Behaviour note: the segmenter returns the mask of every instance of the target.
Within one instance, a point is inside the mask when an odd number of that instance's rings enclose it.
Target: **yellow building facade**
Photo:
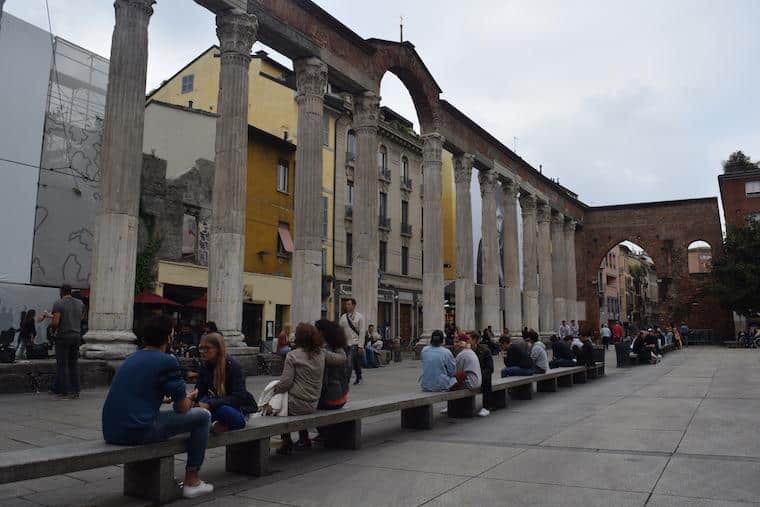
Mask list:
[[[248,114],[249,132],[246,204],[245,279],[245,301],[256,306],[255,336],[265,338],[272,334],[266,322],[277,321],[276,336],[280,326],[289,323],[291,295],[291,256],[294,228],[295,152],[298,140],[298,109],[295,99],[295,78],[293,71],[271,59],[262,51],[252,56],[249,72],[249,99]],[[215,113],[217,109],[220,65],[217,46],[212,46],[150,93],[147,100],[174,104]],[[323,275],[330,280],[333,273],[333,218],[335,151],[335,122],[341,111],[326,105],[324,113],[323,141]],[[206,268],[183,263],[161,261],[159,268],[159,284],[175,284],[193,287],[207,287]],[[328,297],[322,311],[331,314],[332,301]]]

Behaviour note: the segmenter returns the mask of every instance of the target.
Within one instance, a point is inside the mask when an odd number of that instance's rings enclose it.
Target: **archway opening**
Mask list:
[[[659,279],[653,258],[640,246],[630,241],[623,241],[610,249],[603,257],[600,262],[595,283],[599,306],[599,325],[613,326],[617,321],[630,331],[642,329],[656,325],[659,320],[658,308],[660,301]]]
[[[688,249],[688,269],[690,275],[701,275],[709,273],[711,271],[712,259],[713,255],[711,245],[707,242],[700,239],[689,244]]]

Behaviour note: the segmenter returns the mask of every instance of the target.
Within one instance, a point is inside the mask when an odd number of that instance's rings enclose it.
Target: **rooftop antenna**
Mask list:
[[[513,137],[513,150],[516,154],[517,152],[517,145],[518,137],[514,136]]]
[[[402,14],[400,17],[400,41],[402,44],[404,40],[403,33],[403,23],[404,19]]]

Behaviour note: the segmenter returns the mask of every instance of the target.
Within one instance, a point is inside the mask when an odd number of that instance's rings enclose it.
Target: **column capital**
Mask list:
[[[327,84],[327,65],[322,61],[315,57],[309,57],[294,60],[294,68],[296,75],[296,89],[297,87],[296,101],[304,97],[314,97],[323,99]]]
[[[256,39],[258,28],[258,21],[255,15],[249,14],[238,9],[231,9],[219,13],[216,17],[216,32],[220,43],[221,57],[224,58],[230,56],[236,59],[244,59],[246,63],[250,60],[250,54],[252,46]]]
[[[478,177],[480,185],[481,194],[482,198],[493,194],[495,190],[497,181],[495,173],[492,171],[479,171]]]
[[[434,161],[441,162],[442,150],[444,138],[437,132],[420,135],[423,142],[423,161]]]
[[[572,218],[568,218],[564,223],[564,227],[565,231],[570,232],[574,232],[576,229],[577,225],[577,221]]]
[[[519,199],[522,211],[522,214],[534,214],[536,210],[536,198],[533,194],[525,193],[520,193]]]
[[[518,197],[519,193],[519,187],[515,181],[510,179],[503,179],[501,187],[504,194],[505,198],[510,199],[513,201]]]
[[[558,211],[554,210],[552,210],[551,217],[551,221],[553,225],[563,226],[565,221],[565,217],[564,214]]]
[[[354,96],[354,111],[353,116],[354,122],[354,128],[356,131],[369,129],[373,132],[376,132],[378,125],[380,97],[372,91],[365,91]]]
[[[156,3],[156,0],[116,0],[114,4],[115,9],[118,15],[120,8],[134,9],[136,12],[144,14],[146,17],[150,17],[153,13],[152,5]]]
[[[464,153],[460,155],[454,156],[454,167],[455,183],[465,183],[469,184],[471,180],[472,169],[474,161],[474,155],[468,153]]]
[[[548,223],[551,219],[551,208],[548,203],[542,202],[537,204],[537,221],[540,223]]]

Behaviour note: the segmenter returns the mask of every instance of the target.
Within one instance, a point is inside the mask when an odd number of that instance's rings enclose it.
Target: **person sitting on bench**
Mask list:
[[[580,338],[582,343],[581,350],[580,363],[588,368],[591,368],[595,367],[596,363],[594,356],[594,347],[591,339],[593,331],[590,325],[585,324],[581,327],[580,334]]]
[[[245,428],[247,415],[259,411],[256,402],[251,394],[246,390],[245,375],[241,366],[235,358],[227,355],[224,338],[218,333],[212,332],[202,336],[199,349],[202,359],[195,391],[190,394],[191,399],[197,400],[199,407],[207,409],[211,412],[212,428],[213,433],[220,433]]]
[[[102,410],[102,429],[105,442],[121,445],[138,445],[164,441],[175,435],[189,433],[186,468],[182,492],[184,498],[193,498],[213,492],[213,486],[200,480],[198,473],[204,460],[212,414],[205,408],[192,408],[192,400],[188,396],[178,361],[175,357],[165,353],[171,342],[172,324],[167,316],[156,316],[149,320],[143,331],[144,348],[129,356],[118,369],[112,382]],[[161,404],[166,396],[174,402],[174,411],[159,411]]]
[[[644,364],[651,363],[652,359],[651,350],[647,347],[643,331],[640,331],[637,335],[631,346],[632,352],[636,355],[638,360],[640,364]]]
[[[436,330],[431,333],[430,344],[424,347],[421,353],[422,373],[418,381],[423,391],[430,392],[436,392],[447,391],[457,384],[456,371],[456,363],[453,355],[449,349],[442,346],[444,339],[443,331]]]
[[[533,364],[524,345],[513,343],[510,336],[501,336],[500,343],[504,356],[504,361],[505,367],[501,372],[501,377],[514,376],[530,376],[534,374]]]
[[[533,367],[535,373],[542,374],[547,372],[550,368],[547,355],[544,344],[540,342],[538,333],[531,329],[527,333],[528,338],[529,354],[534,366]]]
[[[555,335],[551,337],[552,345],[553,360],[549,364],[550,368],[571,367],[576,366],[576,358],[569,345],[569,340],[561,340]]]
[[[478,347],[479,337],[476,332],[465,336],[464,340],[455,341],[455,347],[458,351],[455,360],[457,384],[450,390],[465,389],[477,389],[481,387],[482,381],[482,373],[480,365],[480,361],[474,349]]]

